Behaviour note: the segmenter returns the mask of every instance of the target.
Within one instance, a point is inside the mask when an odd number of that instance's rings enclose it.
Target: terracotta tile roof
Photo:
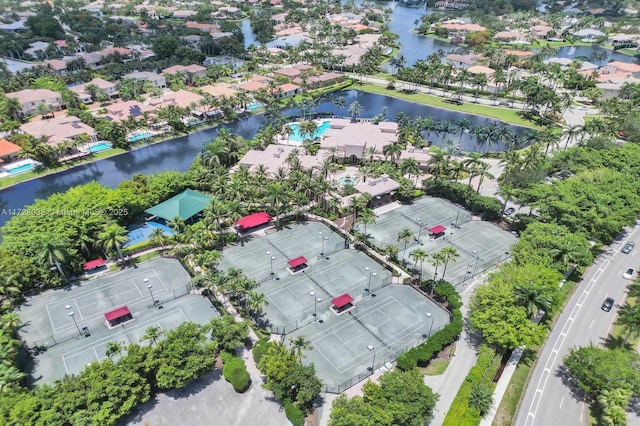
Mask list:
[[[21,150],[20,146],[19,146],[8,141],[4,139],[0,139],[0,157],[1,157],[17,153]]]

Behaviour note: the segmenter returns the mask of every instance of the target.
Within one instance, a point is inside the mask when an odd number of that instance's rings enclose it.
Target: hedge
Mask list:
[[[471,369],[460,388],[456,397],[451,405],[442,426],[475,426],[479,424],[481,420],[481,413],[476,409],[469,407],[469,400],[474,386],[484,382],[490,383],[493,377],[494,372],[488,372],[487,370],[491,365],[495,356],[495,351],[486,345],[482,345],[480,349],[476,365]]]
[[[446,283],[438,286],[441,294],[445,297],[447,302],[452,309],[452,321],[441,330],[430,336],[426,342],[400,355],[397,359],[397,365],[401,370],[406,371],[413,369],[419,364],[426,363],[432,359],[434,355],[441,351],[445,347],[449,345],[455,341],[462,331],[463,327],[463,322],[462,315],[459,309],[462,304],[459,295],[451,285]],[[453,288],[453,293],[449,290]],[[436,290],[437,295],[439,290]]]
[[[271,344],[266,337],[255,342],[254,346],[252,350],[254,360],[256,365],[258,365],[262,357],[266,352]]]
[[[226,380],[231,383],[236,392],[243,392],[247,390],[252,382],[243,359],[229,354],[221,354],[224,363],[223,370],[223,375]]]
[[[480,195],[467,185],[445,181],[432,181],[425,189],[426,194],[447,199],[451,201],[462,205],[469,210],[477,214],[482,214],[485,220],[493,221],[501,218],[502,214],[502,205],[499,200],[493,197],[485,196]]]
[[[305,417],[303,412],[294,404],[290,400],[285,400],[284,403],[285,413],[290,422],[295,426],[304,426],[305,421]]]

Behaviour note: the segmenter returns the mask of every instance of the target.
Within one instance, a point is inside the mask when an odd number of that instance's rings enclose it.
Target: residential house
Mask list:
[[[56,146],[64,142],[75,140],[82,135],[88,135],[92,141],[97,141],[97,136],[95,130],[91,127],[83,123],[78,117],[72,116],[59,116],[48,120],[31,121],[20,126],[21,131],[30,135],[36,138],[46,137],[48,145]]]
[[[462,68],[466,69],[475,64],[478,58],[476,54],[466,54],[468,55],[450,53],[445,56],[445,61],[452,64],[458,68]]]
[[[189,108],[196,109],[196,108],[204,98],[203,96],[186,90],[180,90],[168,93],[164,93],[158,98],[149,97],[145,104],[154,106],[156,108],[164,108],[171,105],[182,108]]]
[[[180,72],[193,77],[204,78],[207,74],[207,68],[196,64],[192,64],[187,66],[179,65],[175,65],[171,67],[162,70],[162,73],[165,74],[174,75]]]
[[[123,78],[133,79],[137,81],[149,81],[157,87],[162,88],[166,88],[166,81],[165,77],[159,74],[151,72],[143,71],[145,72],[134,72],[124,75]]]
[[[185,24],[186,28],[197,29],[201,30],[210,34],[219,33],[221,32],[219,27],[217,25],[211,24],[200,23],[193,21],[189,21]]]
[[[186,20],[192,17],[197,14],[197,11],[189,10],[175,10],[172,16],[175,19]]]
[[[574,32],[572,35],[578,38],[584,42],[595,42],[599,38],[604,37],[606,34],[598,30],[592,29],[582,29]]]
[[[255,75],[248,82],[241,84],[237,86],[239,90],[242,90],[248,92],[253,93],[262,89],[266,89],[268,87],[268,83],[272,80],[268,77],[259,75]]]
[[[67,66],[67,62],[63,60],[55,59],[51,59],[45,62],[45,64],[55,73],[62,75],[66,75],[68,71]]]
[[[544,40],[548,38],[549,33],[554,32],[553,28],[547,25],[536,25],[530,28],[532,36],[536,39],[540,40]]]
[[[16,92],[7,93],[6,96],[12,98],[17,99],[21,106],[21,115],[26,116],[33,115],[36,110],[36,106],[41,103],[47,104],[57,110],[61,108],[61,97],[59,93],[46,89],[27,89]]]
[[[633,45],[637,45],[639,40],[640,36],[632,34],[618,34],[609,38],[609,42],[614,46]]]
[[[467,69],[468,73],[473,74],[484,74],[489,78],[496,72],[493,69],[485,66],[479,65],[475,65],[473,66],[472,66]]]
[[[273,95],[277,98],[275,99],[280,99],[286,97],[292,96],[302,91],[301,87],[295,84],[291,83],[288,83],[277,86],[273,91]]]
[[[26,23],[26,19],[22,19],[17,21],[9,23],[0,23],[0,31],[5,32],[11,33],[15,33],[27,29]]]
[[[218,18],[237,19],[242,18],[242,10],[239,8],[231,6],[224,6],[217,9],[217,11],[212,13],[211,15]]]
[[[37,41],[32,43],[31,43],[29,48],[24,51],[24,53],[30,56],[35,59],[38,59],[46,57],[45,51],[49,48],[50,44],[47,42]]]
[[[308,89],[313,89],[333,85],[341,82],[345,79],[344,75],[333,72],[324,73],[317,75],[311,75],[307,76],[303,74],[302,76],[293,79],[293,83],[299,85]]]
[[[129,117],[133,117],[134,119],[138,119],[143,116],[144,113],[154,113],[155,109],[153,106],[147,105],[134,100],[115,103],[106,107],[106,113],[101,116],[111,121],[118,122],[126,121]]]
[[[18,158],[18,155],[21,150],[21,147],[8,141],[4,139],[0,139],[0,162],[6,163]]]
[[[326,130],[322,137],[320,144],[322,149],[330,150],[334,147],[337,148],[338,155],[356,161],[364,156],[366,150],[372,148],[381,156],[385,147],[397,142],[397,123],[387,122],[382,122],[376,125],[370,122],[361,122],[353,123],[348,119],[330,119],[330,128]]]
[[[464,1],[452,0],[442,0],[435,2],[434,7],[437,8],[451,10],[460,10],[469,8],[469,3]]]
[[[229,98],[233,97],[239,92],[231,84],[219,82],[212,85],[207,85],[199,87],[197,89],[216,98],[226,97]]]
[[[503,31],[497,32],[494,36],[494,40],[500,42],[504,43],[519,44],[529,44],[529,35],[521,32],[511,31]]]
[[[83,103],[90,103],[94,101],[94,100],[89,92],[87,92],[86,87],[90,85],[94,85],[103,90],[112,98],[117,97],[119,94],[116,87],[116,84],[100,78],[93,78],[90,82],[72,87],[70,87],[70,90],[77,94]]]
[[[292,80],[296,78],[301,76],[304,72],[309,70],[313,68],[312,66],[304,64],[299,64],[292,66],[283,68],[273,71],[273,74],[286,77]]]
[[[487,29],[482,26],[477,24],[467,23],[444,23],[439,26],[449,31],[449,38],[465,38],[468,33],[473,32],[485,31]]]
[[[619,61],[612,61],[607,64],[601,72],[602,74],[625,73],[632,75],[634,77],[640,77],[640,65],[632,63],[628,63]]]
[[[285,49],[288,47],[298,47],[302,42],[306,42],[311,43],[312,39],[310,37],[300,34],[297,35],[285,36],[272,41],[265,44],[266,47],[275,47],[281,49]]]
[[[202,37],[198,35],[187,35],[189,36],[184,36],[180,38],[184,40],[185,40],[191,48],[192,48],[198,51]]]

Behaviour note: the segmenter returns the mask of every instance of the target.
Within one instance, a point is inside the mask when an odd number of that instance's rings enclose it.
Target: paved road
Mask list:
[[[564,384],[559,374],[559,367],[571,347],[587,345],[591,342],[601,345],[611,328],[618,308],[625,296],[625,289],[630,282],[621,277],[623,271],[629,267],[633,267],[637,270],[640,266],[640,226],[632,229],[597,259],[575,291],[547,341],[537,361],[518,414],[516,422],[516,426],[583,425],[588,424],[587,407],[582,401],[580,397]],[[610,312],[604,312],[599,308],[606,297],[613,297],[616,303],[615,308]],[[631,254],[624,254],[619,251],[627,241],[635,241],[638,245]],[[640,418],[631,415],[629,425],[640,425]]]

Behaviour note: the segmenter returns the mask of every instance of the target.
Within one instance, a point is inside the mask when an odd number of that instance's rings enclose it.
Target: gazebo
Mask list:
[[[236,224],[239,231],[242,232],[248,229],[256,227],[270,222],[272,218],[270,215],[265,212],[259,212],[240,218]]]
[[[133,320],[133,316],[127,306],[124,306],[108,312],[104,314],[106,320],[109,327],[114,327],[123,323]]]
[[[430,236],[430,238],[435,239],[437,239],[444,236],[445,235],[446,227],[442,225],[437,225],[428,229]]]
[[[289,269],[292,274],[294,274],[308,268],[308,265],[306,264],[307,260],[304,256],[300,256],[295,258],[288,261]]]
[[[346,311],[352,308],[353,306],[352,302],[355,300],[351,297],[347,292],[331,300],[332,305],[331,308],[338,314]]]
[[[105,265],[105,261],[101,258],[97,258],[90,261],[85,262],[83,265],[83,270],[86,271],[91,271],[91,270],[99,268]]]
[[[145,210],[146,213],[161,218],[168,222],[173,220],[178,217],[186,221],[204,210],[211,201],[212,197],[197,191],[187,189],[181,193],[155,206]]]

